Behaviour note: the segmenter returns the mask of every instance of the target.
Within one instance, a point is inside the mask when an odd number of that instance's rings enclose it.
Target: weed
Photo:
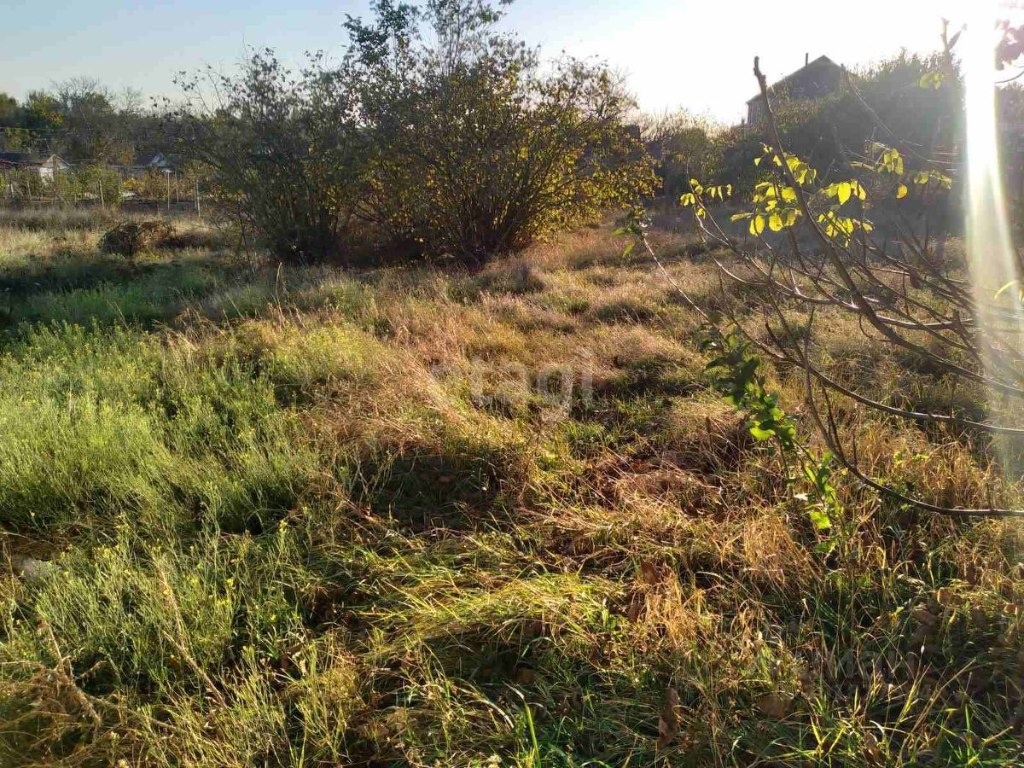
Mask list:
[[[148,254],[131,267],[96,253],[96,232],[0,227],[6,326],[0,338],[0,741],[2,765],[447,765],[564,768],[656,765],[1006,765],[1018,760],[1022,631],[1021,532],[1009,522],[936,520],[913,514],[834,473],[810,435],[792,376],[734,346],[700,351],[700,323],[637,254],[626,257],[608,228],[569,235],[476,274],[384,267],[359,276],[322,266],[280,268],[269,261],[237,262],[203,242]],[[888,483],[942,503],[984,506],[995,468],[971,436],[903,428],[850,410],[841,413],[858,435],[862,463]],[[879,389],[924,402],[948,397],[929,371],[897,362],[839,325],[830,331],[828,352]],[[533,382],[555,363],[577,372],[566,407],[552,407]],[[681,260],[664,269],[699,295],[714,296],[713,266]],[[975,394],[959,391],[957,407],[970,414]],[[727,306],[741,313],[751,297],[731,296]],[[680,253],[686,240],[654,231]],[[1020,489],[1004,480],[998,491],[1012,498]]]

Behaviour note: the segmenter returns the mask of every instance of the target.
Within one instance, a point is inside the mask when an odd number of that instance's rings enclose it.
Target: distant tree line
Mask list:
[[[131,90],[115,93],[98,82],[87,78],[77,78],[55,84],[51,89],[31,92],[21,101],[6,93],[0,92],[0,151],[29,153],[39,155],[57,154],[71,163],[128,164],[137,155],[166,150],[168,124],[155,110],[146,108],[140,93]]]

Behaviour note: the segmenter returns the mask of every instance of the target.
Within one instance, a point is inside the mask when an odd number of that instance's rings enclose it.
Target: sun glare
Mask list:
[[[994,57],[994,32],[998,8],[993,0],[978,0],[970,10],[961,49],[962,65],[964,70],[967,135],[968,200],[967,211],[967,250],[977,308],[977,321],[987,350],[997,349],[1009,354],[1014,363],[1020,359],[1020,333],[1024,328],[1020,297],[1020,279],[1009,233],[1007,210],[1000,170],[996,94],[997,74]],[[985,363],[994,379],[1002,378],[996,361],[990,358]],[[1003,467],[1007,472],[1009,456],[1003,455]],[[998,407],[994,395],[989,393],[993,406]]]

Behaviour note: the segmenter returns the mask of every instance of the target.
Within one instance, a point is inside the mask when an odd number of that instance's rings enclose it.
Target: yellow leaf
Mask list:
[[[764,216],[758,215],[752,218],[749,227],[750,233],[756,236],[761,235],[765,227],[765,220]]]
[[[897,189],[896,198],[901,199],[907,196],[909,191],[907,185],[900,183]]]
[[[783,220],[779,213],[775,212],[769,218],[768,223],[771,230],[777,232],[783,228],[784,224]]]

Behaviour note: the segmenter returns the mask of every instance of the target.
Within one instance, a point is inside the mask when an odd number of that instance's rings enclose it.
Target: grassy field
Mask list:
[[[0,766],[545,766],[1004,766],[1019,760],[1024,670],[1020,524],[1000,521],[956,522],[894,507],[842,477],[836,480],[844,515],[826,536],[792,507],[777,454],[752,439],[738,416],[708,384],[697,319],[654,266],[604,227],[579,232],[474,273],[418,268],[366,270],[284,267],[232,253],[229,239],[192,223],[189,237],[131,262],[97,254],[99,231],[79,222],[65,232],[57,219],[44,227],[0,226]],[[913,430],[849,413],[850,429],[860,433],[862,457],[878,476],[931,500],[985,506],[991,472],[963,439]],[[949,395],[927,370],[894,358],[835,317],[832,347],[884,391],[918,404]],[[686,235],[659,229],[652,237],[675,279],[708,306],[722,301],[714,267]],[[788,410],[801,415],[798,382],[786,371],[767,371]],[[965,408],[984,406],[975,394],[960,392]]]

